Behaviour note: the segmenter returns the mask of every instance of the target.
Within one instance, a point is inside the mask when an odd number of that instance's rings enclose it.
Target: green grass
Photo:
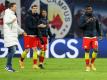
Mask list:
[[[25,69],[20,69],[19,66],[18,62],[18,58],[14,58],[13,60],[14,64],[13,65],[16,70],[18,71],[16,72],[6,72],[8,71],[4,70],[5,62],[6,64],[6,59],[0,59],[0,80],[107,80],[107,59],[101,59],[101,58],[96,60],[96,63],[97,71],[85,72],[85,68],[84,66],[85,64],[84,59],[46,59],[45,64],[45,69],[43,70],[36,70],[32,69],[32,60],[30,59],[26,59],[25,62]]]

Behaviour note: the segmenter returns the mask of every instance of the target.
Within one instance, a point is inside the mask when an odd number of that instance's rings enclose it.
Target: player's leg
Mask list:
[[[37,63],[38,55],[37,51],[34,47],[33,50],[33,67],[34,69],[38,69],[39,68]]]
[[[30,49],[30,42],[31,38],[28,34],[27,36],[24,36],[24,49],[25,49],[21,55],[20,60],[19,58],[19,62],[20,68],[24,68],[24,60],[26,56]]]
[[[31,49],[25,49],[21,55],[19,62],[20,66],[20,68],[24,68],[24,60],[27,54],[30,50]]]
[[[96,64],[94,64],[97,56],[98,50],[98,43],[97,38],[93,38],[92,43],[93,53],[92,53],[91,66],[92,70],[96,71],[94,70],[96,70],[95,65]]]
[[[41,49],[39,57],[39,67],[42,69],[44,69],[43,63],[44,63],[45,56],[45,52],[46,50],[45,49]]]
[[[90,71],[90,55],[89,57],[90,51],[90,39],[88,38],[83,38],[83,47],[85,51],[85,59],[86,67],[86,71]]]
[[[90,59],[89,50],[85,50],[85,59],[86,67],[86,71],[90,71]]]
[[[44,69],[43,62],[44,64],[45,55],[47,48],[47,37],[43,37],[44,42],[43,46],[41,43],[41,48],[40,46],[41,50],[39,58],[39,67],[42,69]]]
[[[12,60],[14,53],[15,55],[16,50],[16,46],[10,46],[12,47],[8,47],[8,52],[7,59],[7,63],[5,69],[8,71],[15,72],[15,71],[12,67]]]
[[[33,55],[33,67],[34,69],[38,69],[39,68],[37,62],[38,56],[37,47],[38,43],[38,39],[39,38],[35,37],[31,39],[33,40],[32,43]]]

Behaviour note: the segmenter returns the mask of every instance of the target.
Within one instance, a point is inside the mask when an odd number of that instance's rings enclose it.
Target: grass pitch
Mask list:
[[[85,72],[85,63],[83,58],[79,59],[81,58],[73,59],[56,59],[54,58],[50,59],[46,59],[45,62],[45,68],[44,70],[38,69],[39,70],[32,69],[32,59],[25,59],[25,67],[24,69],[20,69],[19,66],[18,60],[19,60],[18,58],[14,58],[13,61],[13,66],[15,70],[16,68],[17,72],[8,72],[4,69],[6,61],[6,58],[0,58],[0,80],[107,80],[107,59],[100,58],[96,60],[96,65],[97,71],[95,71]]]

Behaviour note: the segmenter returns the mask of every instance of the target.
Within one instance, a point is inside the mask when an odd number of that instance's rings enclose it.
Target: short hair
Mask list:
[[[47,10],[45,9],[41,9],[41,12],[46,11],[47,13]]]
[[[91,7],[93,7],[89,4],[84,7],[86,8]]]
[[[45,11],[47,12],[47,10],[43,9],[40,10],[40,15],[42,15],[42,12]]]
[[[47,14],[47,10],[45,9],[41,9],[40,12],[40,17],[42,17],[42,12],[45,11],[46,11]]]
[[[31,8],[35,7],[39,7],[36,5],[32,5]]]
[[[15,3],[10,3],[9,6],[10,9],[12,7],[17,4]]]

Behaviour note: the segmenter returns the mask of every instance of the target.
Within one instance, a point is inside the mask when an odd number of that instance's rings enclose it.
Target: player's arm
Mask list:
[[[41,32],[39,28],[38,30],[38,36],[40,40],[41,44],[44,44],[43,38],[41,37],[43,37]]]
[[[42,20],[41,18],[38,22],[38,27],[41,28],[46,28],[47,26],[45,23],[44,25]]]
[[[47,29],[49,38],[49,42],[53,41],[51,40],[55,38],[55,34],[52,34],[50,28],[48,27]]]
[[[41,44],[44,44],[43,38],[41,37],[43,37],[40,29],[42,27],[39,27],[40,23],[39,25],[39,21],[38,23],[37,30],[38,36],[40,40]]]
[[[98,20],[96,20],[96,28],[98,35],[99,39],[102,40],[102,37],[101,28]]]
[[[18,32],[21,36],[22,35],[26,36],[27,34],[21,27],[17,26]]]
[[[37,26],[40,28],[46,28],[47,26],[48,25],[40,24]]]
[[[80,24],[79,25],[80,29],[84,29],[87,24],[87,21],[86,21],[84,16],[81,16],[80,19]]]
[[[101,33],[101,28],[99,24],[99,22],[100,21],[96,20],[96,28],[98,35],[98,36],[102,36]]]
[[[52,35],[51,31],[49,27],[47,27],[47,29],[49,37],[52,37]]]
[[[85,16],[81,16],[80,19],[80,29],[84,29],[86,25],[93,21],[93,18],[86,18]]]

